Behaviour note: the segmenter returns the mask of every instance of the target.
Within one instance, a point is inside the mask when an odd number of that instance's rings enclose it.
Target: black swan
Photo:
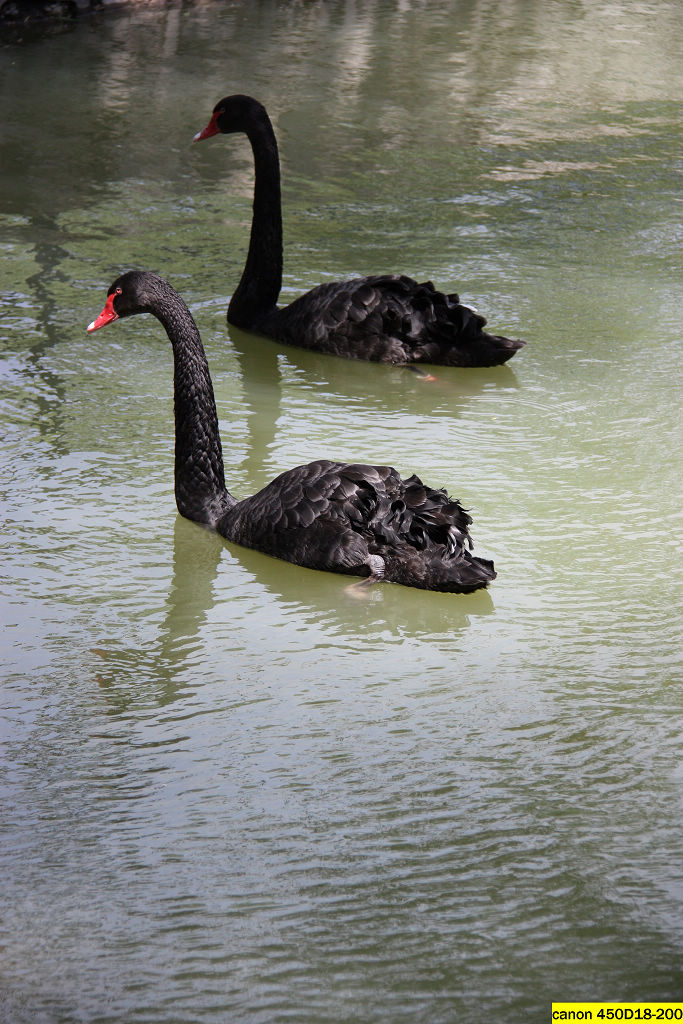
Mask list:
[[[255,179],[252,227],[247,261],[239,284],[228,306],[228,323],[296,346],[345,357],[395,364],[438,364],[464,367],[501,365],[511,358],[526,342],[483,332],[486,319],[460,303],[457,293],[448,295],[436,290],[431,282],[420,284],[406,276],[396,274],[379,275],[319,285],[283,308],[276,307],[282,281],[282,228],[279,155],[272,124],[264,107],[250,96],[236,95],[222,99],[215,107],[210,122],[193,140],[198,141],[220,133],[246,132],[254,151]]]
[[[472,555],[468,528],[472,517],[443,491],[426,486],[414,475],[404,480],[393,468],[319,460],[282,473],[255,495],[238,501],[226,489],[221,445],[211,377],[198,329],[184,301],[169,284],[151,272],[129,271],[112,283],[103,311],[87,328],[90,333],[119,318],[145,312],[153,314],[165,328],[174,352],[175,466],[175,497],[181,515],[212,528],[231,541],[306,567],[364,577],[362,585],[384,580],[424,589],[467,593],[486,586],[496,575],[492,562]]]

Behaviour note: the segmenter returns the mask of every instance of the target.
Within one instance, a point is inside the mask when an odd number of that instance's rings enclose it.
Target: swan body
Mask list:
[[[430,281],[420,284],[405,275],[385,274],[319,285],[284,308],[277,306],[282,280],[282,224],[279,155],[273,128],[264,106],[249,96],[237,95],[224,98],[217,104],[207,127],[195,136],[195,142],[219,133],[246,133],[254,154],[255,175],[253,217],[249,250],[242,277],[228,307],[228,323],[300,347],[351,358],[398,364],[430,363],[457,366],[493,366],[506,362],[526,343],[483,331],[486,319],[459,301],[458,295],[439,292]]]
[[[415,474],[404,480],[394,468],[318,460],[282,473],[253,496],[237,501],[226,488],[217,414],[209,368],[197,327],[184,301],[167,282],[151,272],[128,271],[111,285],[102,313],[87,327],[92,332],[118,319],[147,311],[162,323],[171,342],[174,356],[175,494],[180,514],[211,528],[229,540],[303,566],[361,577],[368,582],[384,580],[424,589],[467,593],[485,586],[497,576],[491,561],[471,555],[470,515],[442,489],[427,487]]]

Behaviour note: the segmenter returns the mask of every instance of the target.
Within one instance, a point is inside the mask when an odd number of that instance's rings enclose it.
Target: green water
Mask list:
[[[681,119],[683,19],[678,3],[377,3],[160,4],[109,9],[56,33],[26,31],[0,47],[0,352],[3,676],[0,769],[0,1019],[4,1022],[425,1022],[545,1022],[553,999],[682,999],[681,751]],[[364,602],[349,598],[339,577],[305,570],[233,546],[177,516],[173,499],[172,360],[165,334],[150,316],[86,335],[113,278],[130,266],[158,270],[186,297],[201,330],[213,374],[230,490],[241,498],[287,467],[320,457],[391,464],[448,490],[473,511],[475,551],[495,560],[498,578],[488,591],[459,597],[378,586]],[[442,369],[432,384],[392,367],[358,364],[282,347],[226,327],[225,308],[241,272],[249,233],[253,165],[246,140],[226,136],[190,145],[218,99],[237,90],[257,95],[270,110],[281,148],[285,234],[284,301],[323,280],[398,269],[462,295],[499,332],[529,340],[511,364],[491,370]]]

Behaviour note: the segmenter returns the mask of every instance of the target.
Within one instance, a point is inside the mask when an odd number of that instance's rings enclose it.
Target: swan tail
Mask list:
[[[419,558],[412,555],[397,557],[392,553],[385,554],[385,580],[417,588],[452,593],[471,593],[477,590],[486,588],[497,576],[493,561],[471,555],[468,551],[455,558],[444,557],[443,552],[434,551],[426,555],[422,551]]]
[[[383,555],[386,563],[385,579],[424,589],[466,593],[486,586],[496,577],[493,562],[471,555],[472,542],[469,530],[473,518],[459,502],[450,498],[444,489],[434,489],[425,485],[415,474],[403,482],[399,493],[387,493],[376,507],[373,522],[374,541],[370,549]]]
[[[473,357],[476,352],[476,361],[470,365],[483,367],[501,365],[512,358],[519,350],[525,346],[526,342],[521,339],[513,339],[500,335],[493,335],[482,331],[475,340],[473,344]]]
[[[446,294],[436,291],[430,281],[419,286],[422,299],[415,305],[420,309],[424,322],[421,343],[415,350],[415,360],[425,362],[465,367],[488,367],[503,364],[525,345],[525,341],[492,334],[484,330],[486,318],[473,309],[461,303],[458,293]]]
[[[468,555],[452,567],[444,566],[446,570],[442,578],[443,585],[433,588],[449,592],[469,593],[484,588],[496,578],[497,574],[495,570],[493,561],[479,557]]]

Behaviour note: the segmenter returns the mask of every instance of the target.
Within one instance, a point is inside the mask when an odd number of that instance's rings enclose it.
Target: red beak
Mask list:
[[[96,319],[88,325],[87,332],[90,333],[118,319],[118,315],[113,308],[113,304],[115,296],[113,292],[108,298],[102,311]]]
[[[217,134],[221,131],[216,123],[220,112],[214,112],[208,125],[201,131],[196,134],[193,139],[193,142],[197,142]]]

